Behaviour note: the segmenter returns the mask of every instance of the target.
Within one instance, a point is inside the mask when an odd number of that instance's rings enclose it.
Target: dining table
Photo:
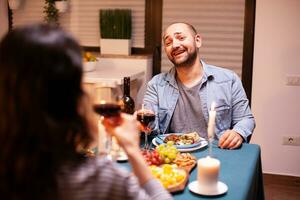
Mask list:
[[[177,200],[222,199],[227,200],[259,200],[264,199],[264,192],[262,171],[261,160],[261,150],[259,145],[255,144],[243,143],[240,148],[232,150],[219,148],[216,141],[212,144],[212,156],[220,160],[221,165],[219,175],[219,180],[227,185],[228,189],[224,194],[213,196],[202,195],[194,193],[190,191],[188,185],[192,182],[197,181],[197,164],[195,167],[190,173],[186,186],[183,191],[180,191],[172,193],[174,199]],[[198,159],[208,156],[208,150],[207,146],[202,148],[195,151],[189,152]],[[121,162],[120,165],[130,170],[131,168],[129,162]]]

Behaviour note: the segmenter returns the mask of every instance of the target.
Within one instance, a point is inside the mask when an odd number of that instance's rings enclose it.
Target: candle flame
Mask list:
[[[214,100],[211,105],[211,111],[214,111],[215,109],[216,104]]]

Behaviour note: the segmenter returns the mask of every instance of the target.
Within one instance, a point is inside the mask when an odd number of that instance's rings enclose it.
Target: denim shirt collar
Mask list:
[[[176,74],[176,70],[174,66],[169,70],[169,73],[166,73],[165,80],[167,82],[175,88],[178,89],[178,88],[175,76]]]
[[[166,73],[165,80],[166,81],[175,88],[178,89],[178,87],[175,76],[176,74],[176,70],[174,66],[169,70],[169,73]],[[199,61],[201,62],[203,69],[203,74],[202,83],[206,82],[209,79],[214,76],[213,73],[208,65],[202,60]]]
[[[204,71],[203,76],[203,82],[208,81],[206,80],[210,79],[214,77],[214,75],[211,69],[204,61],[200,60],[202,64],[203,68],[203,73]]]

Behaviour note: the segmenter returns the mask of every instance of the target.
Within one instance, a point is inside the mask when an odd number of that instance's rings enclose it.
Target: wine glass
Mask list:
[[[93,108],[96,113],[100,116],[99,121],[99,139],[98,150],[100,154],[103,153],[107,155],[109,159],[114,159],[114,154],[112,147],[112,139],[110,135],[108,134],[102,134],[105,133],[105,129],[101,122],[104,120],[111,126],[115,127],[121,124],[122,120],[120,115],[121,111],[121,107],[119,103],[119,99],[120,95],[118,91],[120,90],[116,89],[117,85],[116,84],[115,88],[100,86],[95,86],[94,93],[95,96]],[[104,145],[104,150],[103,147],[103,143]]]
[[[151,132],[152,131],[151,127],[151,123],[155,121],[155,114],[153,110],[152,109],[148,109],[144,108],[144,104],[142,104],[142,108],[137,111],[137,120],[141,123],[142,127],[142,132],[146,133],[145,134],[144,149],[149,150],[150,145],[148,143],[148,136]]]

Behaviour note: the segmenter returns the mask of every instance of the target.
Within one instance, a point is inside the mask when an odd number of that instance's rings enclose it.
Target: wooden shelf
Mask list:
[[[136,59],[143,59],[152,58],[152,55],[150,54],[140,54],[124,55],[117,55],[103,54],[105,55],[101,54],[98,54],[98,57],[101,58],[121,58]]]
[[[111,58],[115,59],[113,58],[122,59],[152,59],[152,54],[139,54],[123,55],[106,54],[100,54],[99,51],[86,51],[84,52],[89,52],[93,54],[95,56],[99,58]]]

